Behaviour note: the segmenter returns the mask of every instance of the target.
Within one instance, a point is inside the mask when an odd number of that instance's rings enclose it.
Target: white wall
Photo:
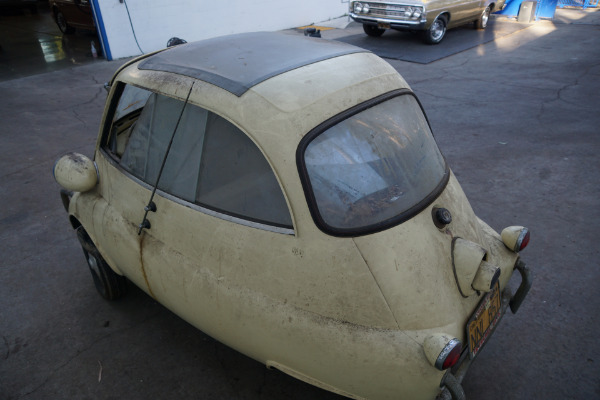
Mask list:
[[[96,16],[104,49],[108,59],[114,59],[142,54],[164,48],[171,37],[177,36],[190,42],[207,38],[242,32],[281,30],[325,21],[347,14],[348,0],[179,0],[91,0]]]

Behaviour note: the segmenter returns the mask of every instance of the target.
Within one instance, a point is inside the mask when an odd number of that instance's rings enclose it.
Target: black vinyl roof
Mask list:
[[[208,82],[232,93],[239,97],[252,87],[270,78],[294,69],[320,61],[348,54],[368,51],[348,44],[317,38],[306,37],[293,34],[259,32],[230,35],[177,46],[149,57],[139,64],[138,69],[171,72]]]

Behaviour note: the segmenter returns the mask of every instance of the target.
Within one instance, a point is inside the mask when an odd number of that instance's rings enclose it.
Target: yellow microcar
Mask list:
[[[322,388],[355,399],[433,399],[437,396],[462,396],[461,379],[509,306],[516,312],[531,284],[529,271],[518,255],[529,241],[528,229],[512,225],[499,234],[477,218],[436,144],[418,99],[395,69],[371,52],[342,43],[284,33],[254,33],[222,37],[178,46],[130,61],[118,70],[111,82],[93,159],[71,152],[57,161],[53,170],[71,223],[81,243],[97,289],[109,300],[123,295],[129,281],[205,333],[270,367]],[[523,278],[514,296],[506,285],[516,269]]]

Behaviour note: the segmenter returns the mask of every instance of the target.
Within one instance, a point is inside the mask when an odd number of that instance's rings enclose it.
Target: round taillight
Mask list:
[[[517,242],[517,243],[519,247],[519,251],[523,250],[528,245],[530,238],[530,233],[527,229],[524,234],[521,239],[521,236]]]
[[[438,357],[437,361],[435,366],[440,370],[445,370],[452,367],[459,361],[462,350],[462,345],[458,339],[452,339],[444,348]]]
[[[460,358],[462,350],[462,345],[459,339],[443,333],[435,333],[425,338],[423,343],[423,347],[425,355],[431,365],[439,370],[444,370],[452,367],[457,364]]]
[[[530,234],[528,229],[524,227],[520,226],[511,226],[504,229],[501,233],[501,237],[506,247],[515,252],[518,252],[524,249],[528,245],[530,238]]]

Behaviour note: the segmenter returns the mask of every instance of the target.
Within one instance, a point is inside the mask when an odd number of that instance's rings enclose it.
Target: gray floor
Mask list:
[[[597,315],[600,310],[599,289],[600,153],[600,10],[562,10],[553,21],[540,22],[511,34],[426,65],[394,60],[388,60],[412,86],[424,105],[438,142],[478,215],[497,229],[514,224],[524,224],[532,230],[531,244],[521,255],[534,272],[534,286],[518,314],[506,316],[499,329],[473,365],[463,385],[469,399],[595,399],[600,397],[600,345],[595,335],[600,328]],[[0,337],[0,399],[332,399],[339,398],[265,367],[220,344],[190,326],[134,287],[123,301],[108,304],[96,294],[75,236],[67,222],[51,172],[54,160],[68,150],[92,155],[105,98],[102,85],[121,63],[103,61],[0,82]],[[349,36],[345,29],[324,32],[326,38]]]

